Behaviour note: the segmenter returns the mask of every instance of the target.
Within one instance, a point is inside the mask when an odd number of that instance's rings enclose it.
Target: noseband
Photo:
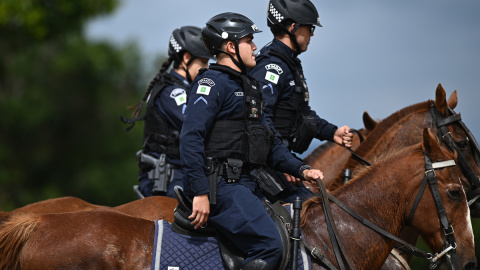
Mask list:
[[[480,183],[479,176],[474,171],[472,167],[471,167],[453,139],[452,135],[445,127],[458,121],[461,128],[467,135],[467,140],[469,141],[476,164],[480,167],[480,149],[477,142],[470,131],[466,126],[461,119],[461,114],[456,114],[452,109],[448,108],[450,115],[444,119],[432,101],[432,103],[430,110],[438,132],[438,136],[443,139],[451,151],[456,151],[458,156],[457,159],[462,172],[467,178],[469,182],[472,186],[472,190],[467,195],[468,204],[469,206],[480,197]]]

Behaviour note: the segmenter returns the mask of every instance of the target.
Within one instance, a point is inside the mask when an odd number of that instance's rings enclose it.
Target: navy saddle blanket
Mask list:
[[[217,239],[213,237],[193,236],[182,235],[172,231],[170,223],[163,220],[157,220],[155,223],[155,236],[153,256],[151,270],[208,270],[225,269],[221,257]],[[311,270],[311,264],[310,257],[305,251],[303,245],[300,245],[297,265],[299,270]]]

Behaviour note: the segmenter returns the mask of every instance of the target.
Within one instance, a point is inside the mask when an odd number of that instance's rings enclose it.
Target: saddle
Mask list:
[[[188,219],[192,212],[193,203],[184,193],[182,188],[178,186],[174,186],[174,191],[178,204],[174,212],[174,221],[172,225],[172,230],[178,233],[191,236],[212,236],[216,237],[218,242],[222,259],[227,269],[232,270],[241,268],[245,259],[245,255],[234,243],[217,231],[212,226],[208,224],[195,230],[193,225],[191,224],[192,220]],[[290,252],[291,248],[290,235],[293,226],[293,222],[289,212],[278,202],[272,204],[266,200],[263,201],[265,207],[276,226],[281,236],[283,249],[282,258],[278,269],[285,269],[290,261]]]

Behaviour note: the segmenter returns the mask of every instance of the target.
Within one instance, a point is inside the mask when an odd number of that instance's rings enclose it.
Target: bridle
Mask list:
[[[439,259],[449,252],[453,252],[457,246],[454,235],[454,230],[450,223],[446,214],[445,208],[438,189],[436,178],[435,169],[439,169],[456,165],[454,160],[450,160],[432,163],[430,157],[424,153],[425,163],[425,174],[422,183],[406,221],[407,225],[410,225],[413,220],[414,215],[428,182],[435,203],[440,223],[446,238],[446,242],[441,252],[436,254],[431,258],[426,258],[430,260],[430,269],[434,269],[437,266]],[[404,251],[401,246],[397,249]],[[453,253],[458,256],[457,252]]]
[[[430,269],[434,269],[437,265],[440,259],[447,254],[452,253],[457,256],[456,249],[457,245],[453,234],[454,231],[446,215],[445,209],[437,184],[435,170],[457,165],[454,160],[450,160],[432,163],[430,157],[424,152],[425,166],[425,174],[420,188],[406,222],[410,224],[424,192],[427,184],[429,184],[431,193],[435,203],[439,219],[446,238],[446,242],[441,252],[435,254],[435,255],[417,248],[394,235],[386,231],[358,214],[349,208],[342,202],[330,194],[327,195],[330,201],[336,204],[346,212],[365,226],[371,229],[379,234],[400,244],[395,247],[408,254],[412,254],[418,257],[424,258],[430,261]],[[327,260],[324,254],[323,255],[317,247],[310,246],[304,242],[305,247],[310,251],[312,257],[322,263],[329,269],[336,270],[332,263]],[[346,261],[348,262],[346,254],[342,254]],[[324,187],[319,180],[319,187]],[[333,221],[330,226],[336,226]],[[340,269],[346,269],[342,265]],[[337,261],[342,259],[337,257]],[[347,263],[351,269],[351,264]],[[340,237],[336,236],[337,240]],[[343,265],[343,263],[338,264]]]
[[[430,110],[437,132],[438,137],[441,138],[452,152],[456,151],[458,156],[457,161],[462,173],[467,179],[472,187],[470,192],[467,193],[467,200],[469,206],[475,202],[480,196],[480,178],[469,164],[454,140],[451,133],[447,130],[446,126],[457,123],[467,136],[467,139],[470,145],[476,163],[480,168],[480,148],[474,136],[463,122],[460,114],[455,113],[452,108],[448,108],[449,116],[443,118],[433,101],[431,103]],[[372,164],[355,154],[352,150],[347,148],[354,156],[356,158],[363,162],[365,165],[369,166]]]
[[[468,204],[469,206],[477,200],[480,196],[480,178],[469,164],[452,137],[451,133],[447,130],[446,126],[454,123],[458,123],[460,127],[465,133],[467,135],[467,139],[470,145],[476,163],[480,168],[480,149],[478,144],[473,135],[463,122],[461,119],[461,114],[455,113],[452,109],[448,108],[449,116],[443,118],[433,102],[431,103],[430,110],[432,117],[437,129],[437,134],[447,145],[452,152],[456,151],[458,156],[457,158],[458,164],[464,176],[465,175],[472,187],[470,192],[467,195]]]

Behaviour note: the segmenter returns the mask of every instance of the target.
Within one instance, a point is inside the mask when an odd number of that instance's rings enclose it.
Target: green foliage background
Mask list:
[[[136,104],[142,97],[147,81],[140,51],[135,44],[123,44],[119,46],[105,42],[94,42],[86,40],[83,34],[84,24],[91,18],[114,11],[118,4],[116,0],[96,1],[45,1],[10,0],[0,2],[0,53],[0,156],[0,209],[8,210],[41,200],[68,195],[79,197],[90,202],[105,205],[118,205],[135,199],[131,186],[136,183],[137,170],[134,155],[141,146],[142,129],[140,125],[127,133],[118,115],[127,115],[126,105]]]
[[[139,124],[129,132],[125,132],[125,127],[119,120],[119,115],[127,116],[126,106],[137,103],[142,97],[145,89],[156,70],[144,70],[147,65],[135,43],[116,45],[106,41],[96,42],[87,40],[83,33],[85,23],[95,17],[112,12],[119,4],[118,0],[91,0],[73,1],[51,0],[1,0],[0,6],[0,210],[7,211],[34,202],[68,195],[78,197],[94,204],[114,206],[135,200],[132,185],[137,183],[137,167],[135,161],[135,152],[141,148],[143,125]],[[427,269],[428,265],[425,260],[414,259],[411,269]],[[479,232],[479,221],[473,220],[474,231]],[[420,241],[419,246],[426,249],[424,243]]]

